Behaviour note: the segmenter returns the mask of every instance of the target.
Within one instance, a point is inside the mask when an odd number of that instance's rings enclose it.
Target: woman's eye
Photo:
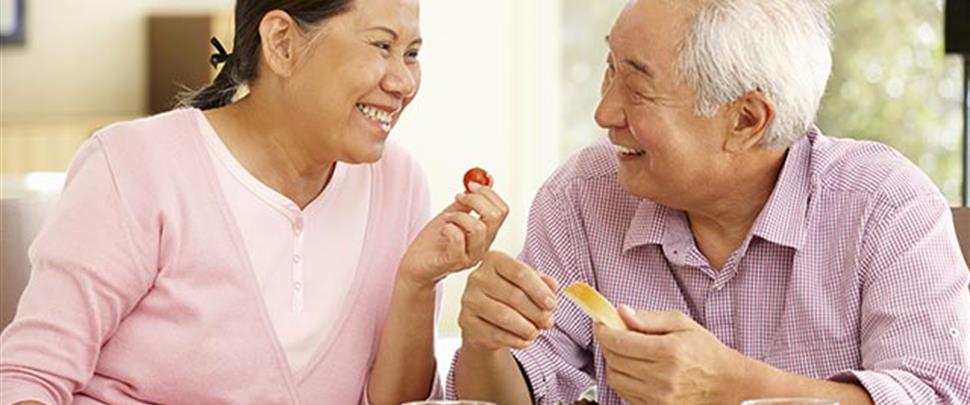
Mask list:
[[[380,49],[385,51],[389,51],[391,48],[391,44],[388,42],[373,42],[372,45]]]

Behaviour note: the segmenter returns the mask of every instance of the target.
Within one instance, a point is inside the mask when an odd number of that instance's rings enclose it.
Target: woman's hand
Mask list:
[[[432,287],[446,275],[475,266],[489,249],[508,214],[509,208],[502,198],[491,188],[475,183],[469,183],[470,192],[456,195],[454,202],[435,217],[425,226],[408,248],[400,264],[399,276],[418,286]]]

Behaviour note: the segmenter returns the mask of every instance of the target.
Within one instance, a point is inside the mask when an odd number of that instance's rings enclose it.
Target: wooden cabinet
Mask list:
[[[175,106],[178,94],[188,89],[196,89],[211,82],[217,72],[209,63],[209,56],[215,52],[208,41],[214,36],[222,42],[228,51],[232,52],[232,16],[229,12],[210,14],[173,14],[149,15],[147,23],[147,51],[148,63],[146,108],[148,113],[153,114],[169,110]]]

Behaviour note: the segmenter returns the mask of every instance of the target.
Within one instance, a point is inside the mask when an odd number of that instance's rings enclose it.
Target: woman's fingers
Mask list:
[[[499,213],[504,216],[507,216],[509,209],[508,205],[494,189],[490,187],[481,186],[479,187],[472,187],[475,194],[479,194],[487,198],[491,204],[497,208]]]
[[[483,194],[489,188],[483,187],[472,193],[464,193],[456,196],[456,201],[466,206],[479,215],[480,219],[488,226],[488,231],[489,241],[494,240],[508,213],[508,209],[499,207]]]
[[[467,213],[460,212],[449,214],[446,219],[449,223],[457,226],[464,234],[465,245],[459,248],[463,254],[466,262],[473,262],[471,263],[465,263],[470,266],[479,260],[488,249],[488,229],[486,224],[480,220]]]

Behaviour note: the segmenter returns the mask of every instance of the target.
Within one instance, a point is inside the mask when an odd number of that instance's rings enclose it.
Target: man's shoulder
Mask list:
[[[532,205],[532,215],[555,217],[559,220],[570,222],[575,226],[574,230],[586,233],[610,234],[614,232],[625,232],[641,200],[624,189],[619,180],[618,167],[619,163],[613,146],[605,142],[598,142],[582,149],[556,170],[538,191]]]
[[[930,194],[939,194],[938,189],[924,172],[894,148],[878,142],[818,136],[814,141],[811,166],[811,174],[815,191],[824,193],[859,194],[866,196],[870,200],[883,200],[896,205],[913,198]]]
[[[543,186],[544,191],[565,192],[566,190],[580,188],[591,183],[598,183],[603,182],[612,183],[619,187],[618,178],[618,164],[613,146],[608,141],[598,141],[582,149],[573,155],[553,173]]]

